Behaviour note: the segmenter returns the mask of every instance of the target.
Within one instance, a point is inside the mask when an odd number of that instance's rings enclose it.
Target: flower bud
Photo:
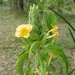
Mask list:
[[[32,7],[30,4],[30,9],[31,11]]]
[[[37,10],[38,8],[38,4],[37,6],[35,5],[32,6],[34,7],[30,6],[30,9],[33,9],[29,11],[29,23],[33,25],[33,32],[37,33],[38,34],[42,33],[41,32],[41,29],[42,27],[40,23],[39,14],[39,10]]]

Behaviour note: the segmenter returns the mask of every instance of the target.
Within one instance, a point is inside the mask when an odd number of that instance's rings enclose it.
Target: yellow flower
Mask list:
[[[54,34],[58,28],[58,26],[53,26],[52,33]]]
[[[49,38],[57,38],[55,37],[59,35],[58,31],[57,33],[58,26],[55,26],[51,25],[53,28],[49,31],[48,32],[48,33],[52,32],[53,35],[46,37]]]
[[[39,72],[38,68],[35,68],[35,72],[39,74],[40,74],[40,70]]]
[[[48,75],[48,71],[44,74],[47,75]]]
[[[30,24],[23,24],[19,26],[16,28],[15,36],[19,38],[28,38],[30,34],[29,34],[32,29],[32,25]]]
[[[51,25],[53,28],[48,32],[52,32],[54,34],[58,28],[58,26],[55,26]]]
[[[57,38],[55,37],[59,35],[59,34],[60,33],[56,32],[53,34],[53,38]]]
[[[32,7],[30,4],[30,9],[31,11]]]
[[[48,63],[48,66],[51,62],[52,58],[56,58],[56,55],[50,51],[48,51],[48,52],[50,56]]]
[[[55,53],[54,55],[51,51],[50,54],[51,59],[52,58],[56,58]]]
[[[33,8],[30,4],[30,10]],[[37,11],[38,9],[38,4],[36,7]]]
[[[38,9],[38,5],[37,4],[36,9]]]
[[[60,35],[58,34],[60,33],[56,32],[52,35],[47,37],[48,38],[56,38],[56,36]]]

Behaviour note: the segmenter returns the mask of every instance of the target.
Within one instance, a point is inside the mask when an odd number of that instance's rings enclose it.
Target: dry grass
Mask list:
[[[26,17],[23,17],[26,15],[22,15],[18,16],[16,14],[12,14],[10,13],[8,8],[3,8],[3,7],[1,8],[0,6],[0,75],[16,75],[15,69],[15,65],[17,57],[18,54],[22,51],[21,48],[23,47],[19,46],[18,42],[19,40],[15,38],[14,34],[15,32],[16,27],[21,24],[23,23],[27,23],[27,21]],[[73,50],[75,54],[75,45],[72,40],[68,30],[68,27],[66,23],[62,21],[63,22],[58,22],[59,30],[60,34],[58,38],[58,43],[57,43],[61,48],[65,48],[65,51],[68,57],[72,57],[69,59],[74,59],[73,54],[74,56],[73,52]],[[75,27],[74,18],[69,17],[68,19],[71,20],[73,19],[74,20],[70,22],[73,23],[74,27]],[[73,66],[75,66],[75,64],[73,64],[75,62],[72,62],[72,67]]]

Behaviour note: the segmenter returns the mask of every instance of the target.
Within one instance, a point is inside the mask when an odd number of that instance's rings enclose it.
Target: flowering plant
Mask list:
[[[17,60],[16,67],[18,74],[23,75],[58,75],[61,73],[57,70],[58,68],[59,67],[55,67],[56,62],[60,61],[61,65],[59,63],[60,67],[62,65],[64,73],[65,74],[67,73],[68,69],[68,60],[65,54],[62,49],[58,46],[56,44],[56,37],[60,34],[56,31],[58,30],[58,26],[56,24],[56,18],[54,14],[52,13],[54,12],[48,11],[44,11],[44,13],[43,17],[41,16],[39,11],[38,6],[34,5],[32,6],[30,6],[29,17],[29,19],[28,24],[23,24],[17,27],[16,31],[15,36],[22,39],[22,40],[21,44],[25,47],[24,51],[19,55]],[[24,64],[25,62],[25,66]]]

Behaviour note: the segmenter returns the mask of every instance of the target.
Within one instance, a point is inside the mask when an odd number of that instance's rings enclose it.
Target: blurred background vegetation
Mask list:
[[[14,34],[15,32],[16,27],[21,24],[26,23],[28,23],[28,13],[30,5],[37,4],[35,5],[39,5],[39,9],[41,10],[45,10],[46,9],[50,10],[52,9],[53,10],[58,13],[68,21],[73,27],[75,30],[75,0],[0,0],[0,75],[17,75],[16,71],[15,70],[15,65],[18,54],[20,53],[23,47],[18,44],[18,41],[20,41],[20,39],[15,38]],[[74,41],[72,36],[69,30],[69,28],[70,28],[73,35],[75,38],[75,31],[71,29],[71,28],[61,17],[56,14],[55,14],[57,18],[57,24],[59,27],[59,32],[60,34],[57,39],[57,45],[58,45],[62,48],[63,48],[70,62],[70,70],[74,69],[75,67],[75,43],[72,41]],[[71,74],[71,75],[75,75],[75,72]],[[50,9],[48,8],[52,8]],[[41,13],[43,13],[42,11]]]
[[[0,5],[3,5],[8,6],[11,11],[15,10],[13,11],[23,12],[27,13],[29,9],[29,6],[34,4],[38,5],[36,4],[40,5],[40,8],[44,8],[42,7],[49,4],[50,7],[59,11],[59,12],[63,12],[64,9],[66,12],[70,12],[73,13],[75,5],[75,3],[74,5],[75,0],[0,0]]]

